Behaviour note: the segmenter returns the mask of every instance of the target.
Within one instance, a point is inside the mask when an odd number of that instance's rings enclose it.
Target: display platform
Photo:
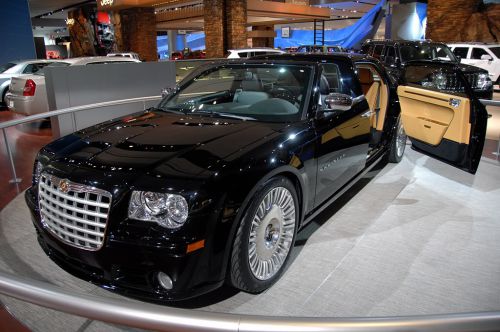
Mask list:
[[[208,311],[276,316],[361,317],[433,314],[500,310],[500,219],[498,205],[500,201],[500,163],[484,157],[475,176],[429,158],[408,149],[401,164],[390,164],[369,174],[299,234],[289,268],[278,283],[261,295],[252,295],[227,289],[222,289],[198,299],[178,304],[182,307]],[[23,197],[20,195],[0,213],[0,270],[52,283],[65,289],[129,301],[134,301],[99,288],[69,275],[48,259],[38,245]],[[34,331],[123,331],[128,329],[54,311],[2,296],[1,300],[12,314]]]

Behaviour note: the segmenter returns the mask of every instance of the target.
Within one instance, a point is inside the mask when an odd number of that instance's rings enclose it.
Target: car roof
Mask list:
[[[494,47],[500,47],[500,44],[498,43],[490,43],[472,42],[464,42],[456,43],[458,42],[455,42],[451,43],[447,43],[447,45],[452,46],[464,46],[468,47],[475,46]]]
[[[84,65],[97,62],[139,62],[138,60],[130,58],[122,57],[113,57],[101,56],[98,56],[94,57],[89,57],[71,58],[63,60],[60,62],[65,62],[70,64],[71,65]]]
[[[364,44],[373,43],[385,44],[398,45],[403,45],[422,44],[435,44],[446,45],[446,43],[441,42],[437,42],[429,40],[394,40],[388,39],[386,40],[367,40]]]
[[[313,53],[289,53],[257,56],[249,59],[261,59],[280,60],[293,62],[297,61],[313,63],[318,63],[327,60],[345,60],[356,61],[370,58],[363,54],[351,53],[339,52],[334,53],[325,54]]]
[[[243,52],[260,51],[271,51],[282,52],[284,51],[268,47],[261,47],[257,48],[250,48],[232,49],[227,50],[230,52]]]

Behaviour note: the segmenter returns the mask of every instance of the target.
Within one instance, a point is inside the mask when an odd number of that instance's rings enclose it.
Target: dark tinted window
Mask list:
[[[395,58],[396,57],[395,52],[395,51],[394,47],[390,46],[389,46],[387,47],[386,48],[386,56]]]
[[[380,59],[384,48],[384,45],[382,44],[377,44],[379,45],[375,45],[374,50],[372,56],[378,59]]]
[[[471,59],[476,59],[480,60],[482,55],[489,55],[488,52],[481,48],[473,48],[472,51],[471,55]]]
[[[453,53],[457,56],[461,57],[462,59],[466,59],[467,57],[468,51],[468,47],[456,47],[453,51]]]
[[[347,63],[341,62],[336,63],[325,63],[321,65],[323,69],[322,74],[326,79],[328,83],[328,87],[327,88],[330,93],[336,92],[346,94],[354,98],[359,96],[363,94],[361,87],[358,80],[354,78],[354,73],[351,68]]]
[[[373,50],[373,45],[371,44],[366,44],[364,45],[363,45],[361,49],[361,53],[371,55],[371,53]]]
[[[491,51],[494,53],[497,58],[500,58],[500,47],[491,47],[490,50]]]
[[[7,64],[0,65],[0,73],[2,73],[11,68],[15,66],[17,64],[13,63],[5,63]]]
[[[32,74],[36,73],[43,68],[49,65],[51,63],[35,63],[33,64],[28,64],[23,71],[23,74]]]
[[[414,43],[416,44],[403,45],[400,47],[400,51],[403,62],[415,60],[440,60],[456,62],[456,58],[449,48],[443,44],[436,44],[418,43]]]
[[[409,65],[405,71],[404,80],[410,86],[417,86],[426,89],[450,94],[454,94],[462,96],[465,96],[465,85],[461,77],[454,71],[452,67],[447,66],[443,66],[439,64],[430,64],[425,66],[417,65]]]

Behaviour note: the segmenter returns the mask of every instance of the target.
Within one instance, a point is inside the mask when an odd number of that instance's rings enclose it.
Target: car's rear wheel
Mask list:
[[[7,102],[5,97],[9,90],[7,87],[3,92],[2,94],[2,98],[1,101],[4,106],[7,106]]]
[[[395,127],[395,132],[392,138],[389,153],[389,162],[394,163],[398,163],[402,160],[406,146],[407,137],[401,120],[401,116],[399,116],[397,122],[396,129]]]
[[[251,293],[259,293],[266,289],[279,279],[285,267],[294,244],[299,217],[298,199],[294,184],[285,177],[275,177],[268,181],[257,191],[249,205],[239,225],[233,244],[230,276],[232,286]]]

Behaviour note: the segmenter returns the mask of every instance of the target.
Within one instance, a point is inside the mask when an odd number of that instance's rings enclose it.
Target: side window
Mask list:
[[[431,90],[448,94],[452,94],[462,96],[466,96],[465,91],[465,84],[461,77],[457,75],[456,71],[451,67],[445,66],[441,66],[438,64],[431,64],[424,66],[408,66],[404,75],[404,80],[406,84],[428,90]]]
[[[361,53],[365,54],[370,55],[370,53],[371,53],[373,49],[372,44],[367,44],[363,45],[361,49]]]
[[[35,66],[34,64],[28,64],[23,71],[23,74],[32,74],[34,70]]]
[[[337,63],[325,63],[321,65],[322,69],[322,73],[320,83],[320,94],[325,95],[336,92],[348,95],[354,98],[363,94],[360,84],[350,64],[341,62]]]
[[[374,50],[372,56],[378,59],[380,59],[384,48],[384,45],[382,44],[377,44],[376,46],[375,44]]]
[[[467,57],[468,51],[468,47],[456,47],[453,51],[453,53],[457,56],[458,56],[463,59],[466,59]]]
[[[472,50],[471,59],[476,59],[480,60],[482,55],[490,55],[484,49],[480,48],[473,48]]]

